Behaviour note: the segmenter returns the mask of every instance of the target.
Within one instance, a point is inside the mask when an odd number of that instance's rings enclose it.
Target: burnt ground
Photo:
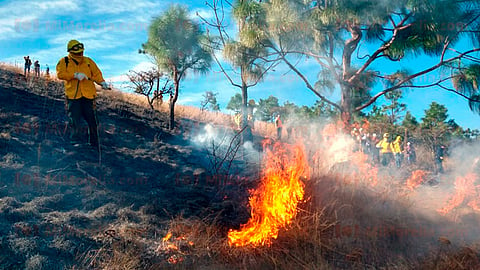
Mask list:
[[[197,123],[197,129],[187,120],[178,120],[179,129],[171,131],[166,128],[168,116],[158,113],[147,115],[145,109],[133,104],[111,100],[100,94],[97,103],[101,148],[100,153],[85,146],[76,147],[70,144],[65,133],[67,119],[64,106],[62,85],[52,82],[27,80],[19,74],[0,69],[0,269],[63,269],[83,265],[89,253],[99,249],[107,238],[117,239],[121,225],[141,229],[144,238],[160,239],[166,233],[165,224],[177,215],[207,217],[219,216],[226,229],[245,220],[247,211],[241,207],[247,198],[246,186],[253,185],[250,181],[233,182],[219,180],[211,176],[210,163],[204,149],[194,146],[189,140],[191,132],[198,132],[201,125]],[[240,162],[235,165],[242,172],[244,164]]]

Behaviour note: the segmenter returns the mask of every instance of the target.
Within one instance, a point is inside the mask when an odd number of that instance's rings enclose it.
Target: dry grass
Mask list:
[[[232,115],[230,115],[220,112],[215,112],[203,110],[197,107],[192,106],[176,105],[175,108],[175,113],[176,119],[187,119],[202,123],[207,123],[233,129],[237,128]],[[150,109],[147,101],[145,97],[138,94],[119,91],[104,91],[100,94],[105,97],[113,103],[124,102],[139,106],[145,109],[145,117],[149,114]],[[254,134],[263,137],[272,137],[276,131],[273,123],[271,123],[260,121],[255,121],[253,131]],[[155,110],[166,115],[169,115],[169,106],[167,102],[163,102],[162,104],[154,104]]]
[[[439,242],[430,235],[417,235],[406,232],[407,228],[422,228],[431,225],[411,209],[412,205],[397,186],[388,181],[374,189],[365,184],[367,179],[350,180],[331,172],[314,175],[306,184],[306,201],[301,205],[299,213],[287,230],[282,230],[278,238],[269,247],[230,247],[227,242],[227,227],[216,217],[196,218],[174,217],[164,227],[147,223],[143,228],[129,223],[129,217],[139,216],[138,212],[124,210],[125,223],[115,225],[112,229],[100,232],[96,240],[104,245],[76,257],[83,263],[83,269],[283,269],[480,269],[479,247],[457,248],[443,237]],[[234,123],[229,115],[202,111],[198,108],[180,105],[175,108],[177,117],[202,122],[206,122],[234,128]],[[128,103],[143,108],[144,114],[148,115],[149,108],[144,96],[118,91],[101,91],[100,97],[112,106]],[[42,257],[34,256],[35,244],[20,238],[8,242],[13,249],[32,256],[27,265],[33,269],[47,263]],[[256,121],[254,132],[261,136],[269,136],[275,132],[274,124]],[[88,213],[91,220],[108,218],[108,213],[117,211],[108,205]],[[18,215],[34,215],[39,210],[26,203]],[[418,163],[429,167],[426,151],[418,148]],[[39,207],[47,207],[58,202],[58,197],[52,197],[38,203]],[[0,210],[12,208],[18,202],[11,200],[0,203]],[[155,108],[163,114],[169,113],[167,103]],[[18,69],[11,67],[13,71],[22,73]],[[164,238],[170,232],[171,238]]]
[[[0,69],[2,69],[14,72],[21,74],[23,74],[23,68],[22,68],[19,66],[15,66],[7,63],[1,62],[0,63]]]
[[[22,65],[17,64],[17,66],[8,63],[2,62],[0,62],[0,69],[6,70],[20,74],[24,75],[23,74],[24,70]],[[45,77],[45,71],[43,70],[41,70],[40,75],[41,78],[47,79],[51,81],[60,82],[62,81],[58,79],[55,74],[49,73],[50,77],[48,78]],[[34,77],[34,73],[33,68],[31,68],[29,76],[32,77]]]
[[[419,267],[423,269],[436,269],[431,267],[434,260],[428,256],[437,255],[438,247],[430,236],[401,233],[407,228],[418,228],[427,225],[426,221],[411,212],[404,198],[396,195],[394,189],[385,190],[386,196],[379,196],[362,187],[339,184],[341,180],[331,176],[308,181],[306,189],[308,200],[302,205],[296,218],[287,230],[283,230],[270,247],[230,247],[227,242],[227,228],[215,218],[191,218],[175,217],[167,225],[163,236],[170,235],[161,240],[140,244],[128,238],[122,239],[123,245],[116,244],[108,247],[110,256],[97,266],[101,269],[119,269],[119,265],[130,265],[126,269],[355,269],[413,269]],[[448,253],[441,251],[437,267],[444,270],[440,265],[451,265],[456,259],[466,269],[475,263],[472,254],[476,254],[473,249],[469,254]],[[148,258],[142,254],[151,254]]]
[[[227,228],[215,218],[191,218],[175,217],[167,224],[166,229],[171,235],[155,245],[154,260],[148,261],[144,269],[311,269],[478,269],[480,265],[478,247],[459,248],[450,243],[448,238],[413,232],[432,225],[429,220],[424,219],[412,209],[413,205],[404,197],[399,187],[387,184],[379,187],[375,192],[367,185],[363,185],[365,178],[354,183],[343,183],[343,178],[330,174],[316,177],[306,183],[307,201],[302,205],[296,218],[287,230],[282,230],[278,238],[269,247],[230,247],[227,243]],[[138,269],[138,266],[128,269]],[[111,269],[106,266],[101,269]]]
[[[186,119],[196,121],[202,123],[207,123],[235,129],[236,125],[233,119],[233,116],[220,112],[214,112],[202,110],[199,107],[179,105],[175,105],[175,113],[176,119]],[[125,92],[114,88],[114,91],[99,91],[99,96],[105,98],[110,107],[114,107],[122,103],[126,103],[143,108],[143,117],[151,117],[152,113],[145,96],[134,93]],[[254,124],[253,132],[259,136],[264,137],[271,137],[275,132],[274,124],[261,121],[256,121]],[[23,68],[5,63],[0,63],[0,69],[3,69],[21,74],[23,74]],[[169,106],[167,102],[156,104],[154,103],[155,110],[165,115],[169,115]],[[51,81],[61,83],[62,81],[57,79],[53,73],[47,81]]]

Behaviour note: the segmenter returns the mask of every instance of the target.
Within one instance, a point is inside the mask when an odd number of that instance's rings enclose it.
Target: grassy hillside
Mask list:
[[[298,206],[298,213],[268,246],[233,247],[228,244],[228,232],[242,227],[250,217],[249,197],[265,178],[267,162],[259,162],[265,153],[256,150],[263,139],[274,133],[272,124],[257,122],[255,128],[255,147],[241,147],[237,142],[230,117],[224,114],[204,112],[192,107],[177,107],[178,129],[171,131],[167,129],[168,117],[164,105],[158,107],[156,113],[148,110],[144,98],[119,91],[100,91],[97,103],[101,151],[71,146],[65,136],[66,119],[62,84],[55,80],[25,78],[14,68],[4,66],[0,71],[0,216],[0,269],[480,269],[478,214],[472,203],[480,194],[473,191],[451,197],[462,188],[454,185],[454,175],[435,176],[426,171],[426,177],[439,179],[440,183],[436,188],[421,182],[414,186],[407,180],[416,168],[393,169],[373,167],[362,161],[363,156],[353,153],[339,158],[338,141],[343,148],[348,140],[329,141],[327,136],[317,137],[322,128],[305,131],[303,143],[309,169],[308,176],[301,177],[305,193]],[[449,214],[441,215],[436,211],[447,203],[462,199]],[[274,153],[270,161],[289,157],[287,152]],[[287,166],[275,163],[277,172],[283,170],[290,176]],[[284,188],[281,184],[272,191],[273,196]]]
[[[119,230],[134,231],[140,228],[149,228],[142,232],[142,238],[151,237],[151,242],[165,234],[163,222],[179,215],[189,216],[201,214],[206,207],[211,207],[224,202],[218,183],[206,183],[205,179],[210,173],[209,159],[205,153],[205,149],[193,145],[190,140],[195,132],[200,132],[203,124],[194,119],[178,118],[180,129],[172,131],[166,130],[167,116],[163,111],[152,113],[143,106],[139,97],[115,91],[101,92],[97,101],[101,149],[100,153],[92,149],[71,146],[66,137],[66,113],[64,108],[63,87],[58,81],[39,78],[26,79],[13,68],[2,68],[0,73],[0,211],[3,217],[0,221],[1,239],[0,269],[61,269],[81,265],[83,257],[103,246],[103,240],[109,240],[107,232],[112,231],[119,235]],[[189,111],[194,109],[184,108],[178,111],[200,115]],[[202,181],[198,183],[186,181],[196,177]],[[220,114],[211,118],[229,118]]]

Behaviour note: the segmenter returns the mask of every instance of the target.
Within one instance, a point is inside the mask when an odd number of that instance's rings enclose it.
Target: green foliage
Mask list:
[[[266,99],[260,99],[257,106],[257,109],[255,113],[255,119],[257,119],[263,121],[272,121],[275,114],[280,112],[280,106],[277,98],[273,96],[270,96]]]
[[[209,50],[205,49],[202,44],[206,39],[200,26],[189,18],[187,9],[178,5],[172,5],[168,10],[161,15],[153,19],[148,30],[148,41],[142,45],[142,53],[148,54],[154,58],[159,70],[169,74],[173,81],[174,85],[174,93],[171,97],[170,102],[170,129],[175,128],[174,113],[174,109],[179,93],[180,82],[185,76],[187,71],[191,70],[198,73],[206,73],[210,68],[212,57]]]
[[[321,117],[331,119],[338,116],[338,110],[329,104],[322,101],[318,101],[312,106],[299,106],[292,102],[286,101],[283,106],[279,105],[278,98],[270,96],[266,99],[261,99],[257,105],[252,99],[249,103],[249,108],[256,107],[255,119],[266,121],[272,121],[276,113],[281,114],[283,119],[317,120]],[[236,112],[241,112],[241,94],[237,94],[231,98],[227,108]]]
[[[448,112],[447,108],[443,105],[439,104],[435,102],[432,102],[427,110],[425,110],[425,115],[422,119],[422,121],[420,124],[420,137],[425,145],[433,151],[438,144],[442,144],[447,145],[448,141],[451,137],[452,133],[447,122],[448,116]]]
[[[201,110],[220,111],[220,105],[218,104],[217,97],[218,93],[214,93],[211,91],[206,91],[203,96],[204,99],[202,100],[201,105]]]
[[[399,129],[395,124],[391,123],[389,116],[386,114],[384,109],[380,107],[374,106],[373,107],[371,111],[371,112],[367,114],[367,118],[370,124],[369,132],[370,130],[370,132],[379,134],[388,132],[389,133],[393,135],[396,134]]]
[[[428,129],[437,127],[441,127],[442,125],[446,125],[446,121],[448,117],[448,112],[447,108],[443,105],[439,104],[433,101],[430,105],[429,109],[425,110],[425,115],[422,119],[422,121],[421,125],[422,129]]]
[[[239,93],[238,93],[231,97],[231,98],[228,104],[227,105],[226,109],[234,111],[236,113],[240,113],[242,110],[242,95]]]
[[[185,73],[189,68],[195,72],[205,73],[209,70],[212,59],[210,54],[206,49],[202,47],[202,42],[205,38],[199,25],[189,18],[187,9],[178,5],[172,5],[165,13],[153,19],[148,30],[148,41],[142,45],[143,51],[154,58],[160,70],[173,74],[176,69],[179,73],[180,79],[182,79]]]
[[[317,100],[314,105],[310,108],[311,114],[307,116],[309,117],[307,118],[313,119],[317,119],[320,117],[329,119],[333,119],[338,118],[339,114],[339,113],[338,109],[329,104],[324,101],[320,100]]]
[[[436,0],[432,1],[416,0],[383,1],[361,0],[331,0],[313,1],[291,0],[271,0],[258,4],[266,10],[266,24],[263,29],[269,41],[263,43],[282,56],[289,55],[281,59],[294,69],[294,58],[300,55],[312,57],[319,63],[316,83],[311,83],[303,76],[307,87],[322,99],[321,92],[327,90],[340,90],[342,98],[339,105],[343,111],[351,114],[366,107],[376,100],[377,96],[372,96],[370,91],[378,86],[407,88],[413,84],[412,74],[403,70],[391,72],[385,70],[379,65],[371,64],[379,59],[394,61],[400,61],[406,56],[415,56],[421,54],[440,58],[447,46],[454,49],[462,38],[472,37],[474,44],[479,45],[480,30],[479,0],[458,1]],[[477,91],[470,91],[474,87],[471,75],[459,76],[459,85],[463,85],[463,90],[468,90],[465,98],[470,98],[470,106],[472,110],[480,112],[479,102],[475,102],[480,96]],[[453,71],[449,63],[440,63]],[[427,68],[416,73],[420,76],[421,71],[430,72]],[[470,54],[461,57],[467,59]]]
[[[397,124],[399,120],[402,116],[402,114],[406,109],[406,104],[399,102],[402,97],[402,91],[398,90],[394,90],[384,95],[386,99],[390,104],[382,106],[382,110],[389,116],[389,122],[392,124]]]
[[[265,11],[262,7],[261,4],[256,1],[248,0],[236,0],[233,5],[232,12],[233,16],[239,24],[239,30],[240,42],[245,46],[252,48],[257,48],[260,43],[266,39],[265,34],[261,26],[266,25],[265,16]]]
[[[246,46],[240,42],[231,41],[226,43],[224,47],[223,53],[226,59],[231,63],[233,67],[241,68],[242,72],[242,79],[246,83],[250,83],[260,81],[265,71],[265,67],[263,63],[260,63],[256,60],[267,52],[264,47],[254,47],[254,48]]]
[[[418,54],[422,52],[428,55],[439,55],[443,49],[444,41],[448,40],[453,43],[458,40],[462,33],[458,34],[459,27],[468,23],[474,17],[469,12],[462,8],[458,1],[420,1],[408,1],[404,6],[405,12],[410,14],[409,22],[412,26],[399,31],[397,37],[390,47],[386,52],[389,57],[398,59],[409,53]]]
[[[456,90],[465,95],[470,97],[469,104],[471,110],[480,113],[480,93],[479,89],[480,75],[480,64],[471,64],[471,65],[461,68],[457,71],[452,79],[452,82]]]
[[[412,112],[408,111],[407,112],[402,122],[402,127],[403,127],[408,130],[413,131],[417,129],[419,125],[418,121],[416,119],[411,113]]]

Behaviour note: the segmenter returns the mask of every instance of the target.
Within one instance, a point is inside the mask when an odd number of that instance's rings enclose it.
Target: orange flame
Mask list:
[[[352,155],[352,162],[357,168],[357,172],[352,174],[352,178],[362,178],[366,180],[370,183],[371,186],[376,186],[378,182],[378,168],[369,163],[368,158],[369,160],[369,156],[361,152],[353,152]]]
[[[477,175],[473,173],[469,173],[464,177],[457,177],[455,183],[455,187],[456,193],[451,197],[446,206],[438,210],[439,213],[444,215],[449,213],[450,211],[459,206],[463,203],[466,198],[473,196],[477,197],[476,187],[474,183],[477,177]],[[476,198],[467,205],[475,209],[477,205],[475,201],[479,198]]]
[[[229,241],[229,245],[238,246],[242,246],[251,245],[255,246],[264,245],[270,245],[272,240],[277,238],[280,229],[284,228],[291,223],[297,212],[297,205],[303,199],[304,193],[304,185],[300,178],[308,176],[309,169],[304,148],[300,145],[292,146],[278,142],[273,145],[272,150],[265,149],[266,153],[264,160],[265,167],[264,172],[259,188],[252,191],[249,201],[251,208],[251,217],[247,223],[241,226],[241,230],[230,230],[228,234]]]
[[[165,242],[169,240],[172,236],[172,233],[170,232],[168,232],[166,236],[162,238],[163,242]]]
[[[416,170],[414,171],[413,171],[409,179],[407,179],[406,184],[407,188],[411,190],[413,190],[419,186],[419,185],[425,181],[425,177],[427,173],[426,171],[420,170]]]

